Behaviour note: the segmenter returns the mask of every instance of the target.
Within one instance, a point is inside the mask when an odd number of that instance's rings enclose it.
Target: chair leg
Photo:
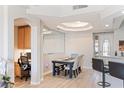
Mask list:
[[[60,73],[59,67],[57,70],[57,75],[61,74]]]
[[[61,65],[62,71],[64,70],[64,65]]]
[[[65,77],[67,74],[67,70],[65,70]]]
[[[123,89],[124,87],[124,79],[123,81]]]
[[[98,85],[102,86],[103,88],[108,87],[112,84],[109,84],[111,83],[105,82],[105,72],[102,72],[102,82],[98,82]]]
[[[102,75],[102,76],[103,88],[105,88],[105,74],[103,70]]]
[[[67,70],[67,74],[69,74],[69,70]]]
[[[76,69],[75,71],[78,77],[78,70]]]
[[[27,81],[28,77],[27,75],[25,81]]]
[[[78,68],[79,72],[80,74],[82,70],[81,71],[81,67]]]
[[[74,77],[76,78],[76,70],[73,70]]]

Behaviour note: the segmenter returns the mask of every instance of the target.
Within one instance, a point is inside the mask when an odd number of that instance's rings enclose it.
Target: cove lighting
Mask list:
[[[94,27],[90,26],[83,28],[66,28],[58,25],[57,28],[58,28],[64,31],[82,31],[89,30],[93,28]]]
[[[65,22],[60,24],[67,27],[83,27],[89,24],[88,23],[88,22],[75,21],[73,22]]]

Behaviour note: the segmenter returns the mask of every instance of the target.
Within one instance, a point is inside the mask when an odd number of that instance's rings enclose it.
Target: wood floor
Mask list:
[[[32,85],[30,84],[30,80],[26,81],[18,79],[16,79],[16,82],[15,87],[18,88],[95,88],[100,87],[96,84],[99,80],[99,76],[98,78],[97,76],[93,70],[85,69],[77,76],[79,77],[74,78],[74,77],[71,79],[68,78],[68,76],[66,77],[63,75],[53,76],[50,74],[49,74],[45,76],[44,75],[44,80],[38,85]]]

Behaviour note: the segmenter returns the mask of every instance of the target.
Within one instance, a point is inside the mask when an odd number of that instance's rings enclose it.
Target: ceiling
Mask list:
[[[90,23],[93,27],[94,30],[106,30],[110,31],[114,29],[112,28],[117,28],[116,24],[115,23],[116,18],[120,17],[121,15],[123,18],[124,14],[120,12],[124,10],[124,6],[114,5],[88,5],[88,7],[84,8],[77,9],[75,10],[73,9],[73,5],[39,5],[41,6],[37,5],[32,5],[30,6],[26,6],[27,12],[28,14],[37,16],[37,17],[41,18],[41,19],[47,27],[54,30],[59,30],[55,27],[58,25],[63,22],[67,22],[78,21],[86,22]],[[106,24],[110,26],[106,27],[105,26]]]

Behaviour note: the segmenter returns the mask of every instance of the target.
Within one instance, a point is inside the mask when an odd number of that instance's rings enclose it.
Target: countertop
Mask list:
[[[103,59],[105,64],[108,64],[109,61],[117,62],[124,63],[124,57],[116,56],[97,56],[99,57],[94,57],[96,58]]]

